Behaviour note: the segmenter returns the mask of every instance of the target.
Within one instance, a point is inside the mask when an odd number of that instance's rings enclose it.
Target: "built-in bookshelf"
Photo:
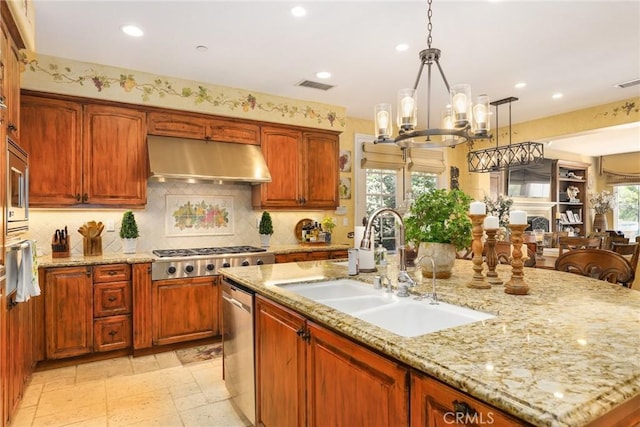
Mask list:
[[[552,211],[553,218],[554,218],[552,230],[556,232],[559,231],[569,231],[573,230],[576,235],[586,235],[590,229],[587,187],[588,177],[588,169],[591,164],[580,162],[560,160],[554,161],[554,173],[552,179],[552,189],[551,193],[554,204]]]

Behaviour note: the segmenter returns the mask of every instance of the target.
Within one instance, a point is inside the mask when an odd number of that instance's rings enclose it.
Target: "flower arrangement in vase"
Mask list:
[[[325,242],[327,243],[331,243],[331,237],[332,231],[336,226],[336,224],[333,218],[334,217],[326,216],[322,219],[321,224],[322,228],[325,232]]]
[[[596,214],[605,214],[608,212],[613,211],[616,201],[615,196],[612,192],[605,190],[597,193],[590,194],[589,201]]]
[[[494,200],[487,196],[484,197],[484,201],[486,205],[486,209],[487,215],[496,216],[499,221],[500,230],[496,237],[499,240],[508,240],[508,231],[510,210],[513,204],[513,200],[511,198],[498,195],[498,197]]]

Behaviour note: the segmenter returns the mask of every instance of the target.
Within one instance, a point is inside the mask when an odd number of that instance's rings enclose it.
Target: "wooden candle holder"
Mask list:
[[[472,280],[467,285],[467,287],[478,289],[488,289],[492,286],[487,282],[485,277],[482,273],[483,269],[483,258],[482,254],[483,250],[482,238],[483,234],[483,224],[486,214],[468,214],[472,222],[472,231],[473,239],[471,249],[472,247],[473,256],[472,260],[474,273]]]
[[[511,234],[511,242],[513,246],[512,255],[512,275],[510,280],[505,283],[505,293],[517,295],[525,295],[529,293],[529,286],[524,281],[524,276],[522,254],[523,232],[528,226],[528,224],[510,224]]]
[[[496,271],[496,267],[498,263],[498,259],[495,247],[496,247],[496,235],[499,229],[495,228],[496,229],[486,229],[484,230],[487,236],[487,247],[486,262],[488,269],[486,275],[488,282],[492,285],[502,285],[503,281],[499,277]]]

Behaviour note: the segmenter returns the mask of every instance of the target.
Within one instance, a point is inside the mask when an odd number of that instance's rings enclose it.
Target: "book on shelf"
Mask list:
[[[570,223],[575,223],[576,221],[574,214],[571,210],[566,210],[565,213],[566,213]]]
[[[565,213],[561,213],[562,221],[562,223],[567,224],[565,223],[569,223],[568,215],[566,213],[565,211]]]

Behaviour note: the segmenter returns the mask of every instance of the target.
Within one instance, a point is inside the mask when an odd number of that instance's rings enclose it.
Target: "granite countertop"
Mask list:
[[[301,244],[283,245],[271,245],[267,250],[276,254],[285,254],[303,252],[328,251],[347,250],[352,246],[344,244],[331,244],[299,243]]]
[[[222,274],[281,304],[297,311],[314,321],[327,326],[521,419],[538,426],[583,426],[640,393],[640,292],[573,274],[525,267],[525,280],[531,288],[529,296],[506,295],[503,285],[484,290],[465,287],[473,274],[471,261],[457,260],[451,279],[437,279],[437,292],[442,301],[466,306],[496,315],[493,319],[410,338],[405,338],[280,288],[273,284],[348,278],[345,267],[330,261],[314,261],[221,269]],[[423,293],[431,290],[431,279],[422,279],[420,271],[413,273],[419,284],[412,292]],[[503,280],[509,280],[511,267],[499,265],[498,271]],[[374,274],[361,274],[352,278],[371,283]],[[389,277],[395,277],[390,263]]]

